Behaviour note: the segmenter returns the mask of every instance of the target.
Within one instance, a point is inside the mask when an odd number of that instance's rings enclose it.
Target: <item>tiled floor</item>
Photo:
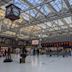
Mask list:
[[[11,57],[15,60],[11,63],[3,63],[3,59],[5,58],[0,58],[0,72],[72,72],[72,57],[64,57],[66,58],[60,57],[49,57],[45,55],[40,55],[39,57],[37,56],[28,56],[26,59],[26,63],[24,64],[20,64],[19,61],[19,56],[15,55],[14,55]]]

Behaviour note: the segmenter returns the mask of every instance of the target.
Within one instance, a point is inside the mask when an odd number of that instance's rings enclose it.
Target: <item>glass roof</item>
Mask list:
[[[7,5],[11,2],[10,1],[7,3],[4,2],[4,4],[1,4],[0,7],[0,23],[2,24],[0,24],[2,31],[1,33],[3,34],[14,35],[16,36],[17,33],[17,36],[21,38],[21,37],[23,38],[25,37],[26,39],[26,35],[29,39],[28,35],[29,36],[34,37],[34,36],[38,37],[37,36],[39,37],[39,35],[42,35],[42,37],[49,37],[51,35],[55,36],[57,34],[61,34],[58,32],[62,32],[62,30],[65,30],[66,34],[69,29],[71,31],[72,28],[72,16],[70,8],[72,8],[72,0],[67,0],[69,1],[63,0],[10,0],[13,1],[14,5],[15,5],[21,9],[20,19],[15,21],[16,22],[11,22],[10,20],[5,18],[5,9],[6,11],[5,6]],[[1,2],[3,2],[2,0]],[[70,31],[70,35],[71,33]]]
[[[64,18],[64,20],[69,24],[71,24],[72,22],[71,17]]]
[[[70,5],[72,5],[72,0],[69,0]]]
[[[43,1],[41,0],[26,0],[28,1],[34,5],[37,5],[41,3]]]
[[[28,5],[20,0],[14,0],[14,4],[20,8],[22,10],[24,10],[28,8]]]
[[[60,11],[62,7],[62,0],[55,0],[51,2],[52,6],[58,11]]]
[[[48,15],[49,11],[48,7],[46,6],[48,5],[43,5],[43,8],[42,6],[41,11],[46,15]]]

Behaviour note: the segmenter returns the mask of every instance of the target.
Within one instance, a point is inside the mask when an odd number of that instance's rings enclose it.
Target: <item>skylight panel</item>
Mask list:
[[[42,12],[46,15],[50,14],[49,13],[49,10],[47,6],[45,4],[41,9]]]
[[[52,26],[51,22],[49,22],[45,23],[49,26]]]
[[[61,0],[55,0],[51,2],[51,5],[59,12],[61,10],[62,6]]]
[[[58,27],[54,27],[55,30],[59,30],[59,28]]]
[[[58,20],[58,23],[60,26],[63,25],[65,24],[60,20]]]
[[[54,20],[55,23],[58,24],[58,20]]]
[[[69,27],[65,26],[61,26],[61,28],[62,28],[64,29]]]
[[[72,0],[69,0],[70,5],[72,5]]]
[[[71,24],[72,23],[71,18],[72,17],[68,17],[63,19],[69,24]]]
[[[72,24],[71,24],[68,26],[72,27]]]
[[[22,0],[14,0],[14,4],[20,8],[22,10],[24,10],[28,8],[29,7],[26,3],[22,2],[20,1]]]
[[[41,25],[37,25],[43,28],[44,29],[46,29],[47,28],[45,24],[39,24]]]
[[[29,21],[29,16],[27,14],[23,13],[22,14],[23,18],[28,21]]]
[[[35,17],[35,14],[32,9],[30,12],[33,17]]]
[[[54,31],[54,29],[52,28],[50,28],[49,31]]]
[[[28,1],[34,5],[40,4],[41,2],[41,0],[26,0]]]
[[[37,12],[38,11],[32,10],[27,11],[25,12],[31,15],[31,16],[35,17],[35,16]]]
[[[38,6],[37,9],[40,9],[41,7],[42,6]]]

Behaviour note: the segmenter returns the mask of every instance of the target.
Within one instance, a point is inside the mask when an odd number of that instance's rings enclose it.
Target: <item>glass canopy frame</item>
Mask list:
[[[15,36],[23,39],[26,38],[37,38],[41,37],[43,38],[51,36],[60,35],[67,34],[71,34],[72,32],[72,0],[11,0],[13,1],[9,0],[3,0],[2,2],[1,0],[0,7],[0,34],[3,35]],[[21,9],[21,12],[20,19],[15,21],[15,22],[12,23],[12,22],[4,17],[5,13],[5,6],[10,3],[12,2]]]

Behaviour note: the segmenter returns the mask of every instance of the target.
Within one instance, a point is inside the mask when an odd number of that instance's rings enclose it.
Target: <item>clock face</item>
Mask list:
[[[8,15],[11,11],[11,8],[7,8],[7,13]]]
[[[14,15],[19,16],[19,10],[17,8],[13,8],[13,11]]]

